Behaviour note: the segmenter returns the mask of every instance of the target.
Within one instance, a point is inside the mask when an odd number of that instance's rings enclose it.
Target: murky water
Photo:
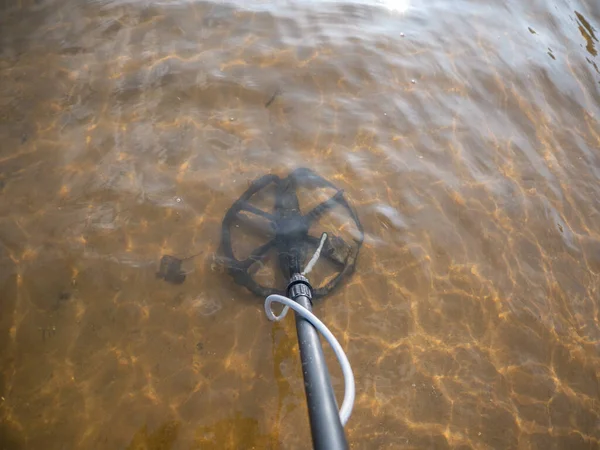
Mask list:
[[[366,230],[356,272],[347,284],[315,307],[346,349],[357,379],[357,403],[347,430],[352,448],[592,449],[600,447],[600,121],[600,9],[594,0],[518,1],[432,1],[158,2],[47,0],[3,1],[0,20],[0,287],[2,294],[0,328],[2,447],[9,449],[193,449],[308,448],[310,439],[293,318],[274,326],[265,319],[261,302],[213,266],[224,213],[251,181],[269,172],[284,176],[297,167],[310,167],[346,191]],[[175,286],[155,277],[161,255],[189,256],[203,252],[188,262],[186,282]],[[343,382],[330,354],[335,389],[341,394]]]

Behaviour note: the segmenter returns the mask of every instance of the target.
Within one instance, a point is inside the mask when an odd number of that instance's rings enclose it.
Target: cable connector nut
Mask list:
[[[288,297],[295,301],[298,297],[303,296],[307,297],[312,303],[312,287],[306,277],[300,274],[294,274],[291,278],[287,288]]]

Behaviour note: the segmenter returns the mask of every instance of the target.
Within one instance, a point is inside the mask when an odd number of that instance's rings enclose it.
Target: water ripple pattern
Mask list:
[[[344,287],[315,306],[315,311],[341,341],[355,372],[357,399],[347,433],[353,449],[590,449],[600,447],[600,10],[597,1],[355,0],[242,1],[3,0],[0,7],[0,443],[11,449],[305,449],[310,441],[294,321],[273,325],[262,316],[262,302],[232,282],[216,261],[222,215],[252,181],[268,172],[284,176],[297,167],[309,167],[344,190],[364,224],[365,240],[354,275]],[[161,255],[197,256],[185,261],[186,282],[174,286],[155,276]],[[334,388],[341,395],[344,380],[329,353]]]

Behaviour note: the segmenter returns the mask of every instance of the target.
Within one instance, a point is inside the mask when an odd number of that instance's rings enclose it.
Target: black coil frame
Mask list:
[[[344,260],[336,259],[332,245],[324,245],[321,256],[330,260],[339,270],[336,276],[322,286],[313,288],[313,297],[320,298],[329,294],[354,272],[360,248],[364,240],[364,231],[356,213],[344,197],[344,192],[327,180],[310,169],[301,168],[293,171],[285,178],[270,174],[255,180],[226,213],[223,219],[219,253],[221,262],[237,284],[243,286],[256,295],[264,298],[272,294],[286,294],[282,290],[258,283],[250,272],[253,265],[264,260],[272,249],[276,249],[279,256],[279,268],[286,279],[301,271],[307,255],[313,253],[319,245],[320,238],[309,235],[309,228],[320,219],[324,213],[336,206],[344,207],[358,229],[358,237],[353,239],[355,245],[351,246],[344,242],[349,250]],[[231,228],[235,221],[241,218],[239,213],[244,211],[259,216],[267,222],[266,231],[272,235],[268,242],[254,249],[246,259],[238,260],[233,253]],[[318,205],[304,215],[300,212],[296,190],[304,186],[334,188],[337,194]],[[273,213],[263,211],[248,202],[257,193],[272,184],[275,186],[275,207]]]

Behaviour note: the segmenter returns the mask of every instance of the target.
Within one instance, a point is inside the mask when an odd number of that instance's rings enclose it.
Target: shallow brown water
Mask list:
[[[284,176],[296,167],[311,167],[343,189],[362,220],[366,236],[354,277],[315,309],[340,340],[354,366],[358,398],[347,431],[352,448],[569,449],[600,448],[600,121],[600,10],[595,1],[525,1],[267,2],[102,2],[66,0],[3,1],[0,20],[0,280],[1,442],[6,449],[141,449],[308,448],[310,440],[293,318],[278,326],[267,322],[258,300],[214,267],[222,216],[251,181],[268,172]],[[186,257],[199,252],[183,285],[171,285],[155,277],[158,261],[164,253]],[[344,383],[331,357],[332,379],[340,395]]]

